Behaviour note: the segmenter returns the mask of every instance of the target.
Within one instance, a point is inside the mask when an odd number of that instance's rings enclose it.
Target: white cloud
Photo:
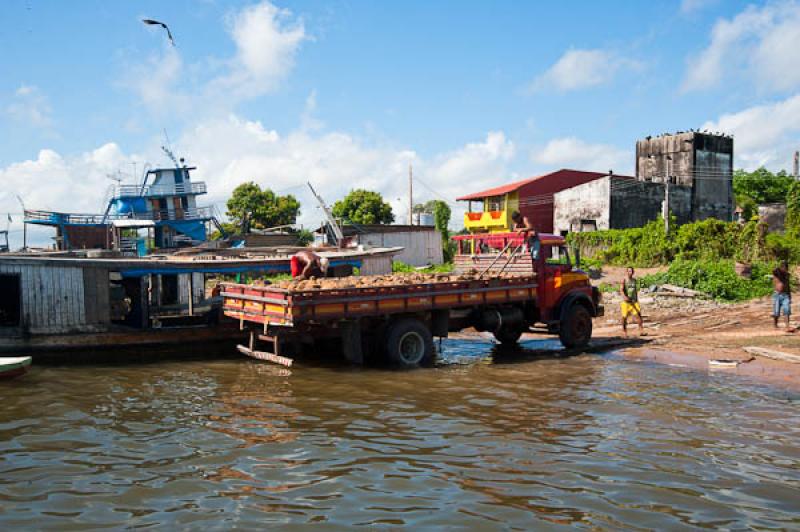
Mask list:
[[[602,172],[612,170],[618,174],[630,174],[633,167],[633,157],[629,150],[623,150],[611,145],[589,143],[575,137],[565,137],[551,140],[543,147],[532,152],[531,158],[534,162],[556,168],[570,168],[582,170]]]
[[[266,1],[256,5],[245,7],[230,18],[230,34],[237,47],[237,54],[229,61],[229,72],[211,83],[211,90],[230,90],[237,96],[243,98],[251,98],[274,90],[293,68],[296,54],[302,42],[309,39],[302,20],[295,18],[288,9],[281,9]]]
[[[761,166],[790,170],[791,155],[800,145],[800,93],[783,100],[768,104],[751,107],[735,113],[725,114],[715,121],[710,121],[703,125],[702,129],[735,134],[734,144],[736,161],[736,166],[751,169]]]
[[[467,144],[458,149],[423,159],[411,148],[386,145],[372,145],[344,132],[321,133],[300,128],[284,136],[260,123],[231,115],[226,118],[205,122],[187,130],[179,142],[190,161],[198,166],[197,177],[209,183],[209,200],[217,204],[224,212],[224,202],[237,185],[250,180],[277,192],[294,194],[303,204],[300,223],[312,225],[321,221],[322,216],[306,185],[310,181],[330,205],[356,187],[379,191],[392,204],[397,221],[405,221],[407,214],[407,167],[412,163],[418,184],[415,188],[415,202],[444,197],[451,200],[469,190],[477,190],[514,178],[508,168],[515,152],[514,146],[502,132],[489,132],[484,141]],[[459,204],[451,204],[454,210],[452,224],[459,227],[462,218]]]
[[[321,221],[321,215],[306,185],[309,180],[330,204],[355,187],[380,191],[392,205],[398,221],[403,221],[407,215],[407,179],[408,165],[413,164],[415,175],[420,181],[415,190],[415,200],[445,197],[452,199],[468,190],[491,186],[509,177],[508,165],[514,154],[514,147],[502,132],[489,132],[483,142],[469,143],[458,149],[424,160],[411,148],[369,145],[350,135],[342,132],[315,133],[301,128],[285,136],[264,127],[261,123],[231,115],[226,118],[203,123],[187,130],[179,142],[192,163],[199,166],[197,176],[209,182],[210,199],[224,210],[224,201],[238,184],[252,180],[264,187],[296,195],[303,205],[300,223],[312,225]],[[461,215],[457,205],[453,205],[453,225],[461,224]]]
[[[508,177],[508,166],[515,154],[515,146],[505,135],[502,131],[492,131],[487,134],[483,142],[469,143],[459,149],[436,156],[427,169],[426,182],[436,187],[440,193],[449,197],[455,197],[464,194],[467,189],[479,190],[493,185],[498,181]]]
[[[641,66],[635,61],[624,58],[613,52],[599,49],[571,49],[564,53],[555,64],[530,84],[529,90],[534,90],[552,87],[560,91],[572,91],[602,85],[610,82],[619,71],[624,68],[637,68]]]
[[[170,112],[170,113],[187,111],[190,107],[188,90],[185,83],[180,83],[184,71],[182,58],[175,47],[165,44],[160,54],[151,55],[145,63],[133,66],[123,82],[124,86],[132,88],[144,105],[153,111],[159,113]]]
[[[13,100],[6,109],[7,114],[15,121],[41,129],[50,130],[53,125],[51,114],[51,108],[47,99],[37,86],[29,85],[22,85],[15,91]]]
[[[731,76],[744,77],[762,90],[779,91],[791,90],[800,86],[800,56],[797,52],[800,48],[800,5],[795,0],[768,4],[762,7],[751,6],[731,19],[721,19],[713,27],[709,45],[695,57],[690,58],[682,88],[684,92],[714,88]]]

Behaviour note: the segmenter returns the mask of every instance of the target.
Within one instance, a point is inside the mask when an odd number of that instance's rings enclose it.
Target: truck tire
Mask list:
[[[496,340],[504,345],[513,345],[517,344],[523,332],[521,328],[517,327],[503,327],[493,333]]]
[[[592,334],[592,319],[588,310],[582,305],[574,302],[565,312],[559,328],[559,334],[560,340],[563,346],[568,349],[577,348],[582,348],[588,345]]]
[[[431,332],[426,325],[417,319],[408,318],[399,320],[389,325],[387,332],[385,345],[386,353],[390,361],[398,366],[406,368],[416,367],[431,360],[434,352],[433,340]]]

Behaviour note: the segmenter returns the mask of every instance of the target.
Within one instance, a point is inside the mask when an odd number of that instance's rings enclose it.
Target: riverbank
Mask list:
[[[634,346],[621,349],[619,353],[628,358],[705,370],[732,373],[770,383],[800,388],[800,364],[754,355],[746,351],[745,347],[755,347],[800,356],[800,333],[783,327],[775,329],[772,322],[770,298],[762,298],[741,303],[728,303],[690,298],[672,297],[655,297],[644,295],[640,298],[645,325],[645,336]],[[605,294],[606,316],[595,320],[595,341],[608,341],[622,337],[619,297],[615,294]],[[728,360],[734,362],[726,367],[716,367],[709,364],[709,360]],[[639,340],[637,326],[629,324],[630,341]],[[798,326],[793,320],[792,326]]]

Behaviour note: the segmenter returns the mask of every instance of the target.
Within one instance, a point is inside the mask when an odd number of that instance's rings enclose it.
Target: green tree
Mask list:
[[[349,222],[359,224],[388,224],[394,221],[391,205],[383,200],[383,197],[377,192],[360,189],[353,190],[342,200],[337,201],[333,206],[332,211],[334,217],[343,219]]]
[[[733,189],[737,202],[746,211],[751,210],[759,204],[768,203],[785,202],[788,191],[794,179],[784,171],[773,173],[762,167],[750,173],[740,169],[734,172],[733,181]],[[756,214],[745,212],[746,215]]]
[[[418,213],[431,213],[434,218],[434,225],[441,234],[442,238],[443,257],[446,262],[451,261],[455,253],[456,245],[450,241],[449,222],[452,214],[449,206],[445,201],[439,200],[430,200],[423,204],[418,204],[414,206],[413,212]]]
[[[267,188],[262,190],[260,186],[253,182],[247,182],[236,187],[227,203],[227,216],[237,228],[241,228],[243,221],[247,218],[251,227],[260,229],[284,225],[294,224],[300,212],[300,204],[294,196],[290,195],[283,196],[277,195],[271,190]]]
[[[786,198],[787,210],[785,225],[786,233],[794,238],[800,238],[800,181],[793,180],[789,187]]]
[[[306,229],[301,229],[295,233],[297,237],[297,245],[302,246],[306,246],[310,244],[314,241],[314,236],[312,232]]]

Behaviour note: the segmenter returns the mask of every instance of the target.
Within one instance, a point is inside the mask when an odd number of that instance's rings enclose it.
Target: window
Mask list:
[[[504,210],[504,196],[493,196],[488,199],[488,211],[500,211]]]
[[[566,246],[552,247],[552,253],[551,257],[546,258],[546,263],[550,265],[559,265],[570,266],[571,264],[568,250]]]
[[[19,274],[0,274],[0,327],[18,327],[21,323],[21,282]]]

